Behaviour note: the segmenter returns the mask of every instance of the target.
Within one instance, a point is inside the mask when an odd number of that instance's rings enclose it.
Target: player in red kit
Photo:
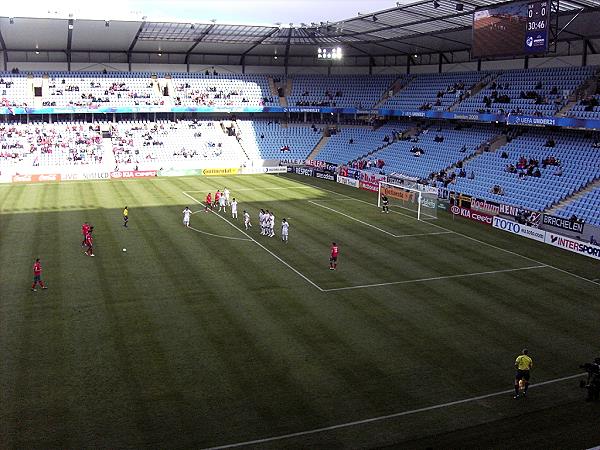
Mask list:
[[[334,242],[333,242],[331,247],[330,262],[330,270],[336,270],[337,265],[337,261],[339,250],[338,245]]]
[[[88,233],[86,237],[86,243],[87,249],[84,253],[89,256],[93,257],[95,256],[93,252],[93,239],[91,233]]]
[[[41,259],[37,258],[33,266],[33,271],[34,275],[33,282],[31,289],[31,291],[36,291],[36,285],[39,283],[42,289],[47,289],[47,287],[46,287],[41,279],[41,275],[42,269],[41,265],[40,260]]]
[[[205,202],[205,212],[208,212],[209,209],[212,209],[212,196],[210,192],[209,192],[206,197]]]
[[[218,189],[216,193],[215,192],[214,202],[214,206],[217,206],[219,204],[219,200],[220,200],[222,194],[221,193]]]
[[[82,247],[86,245],[86,237],[87,235],[90,231],[90,225],[86,222],[84,222],[81,229],[83,237],[83,240],[81,244]]]

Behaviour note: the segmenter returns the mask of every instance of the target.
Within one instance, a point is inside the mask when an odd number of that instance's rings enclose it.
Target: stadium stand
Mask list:
[[[582,220],[586,223],[589,223],[600,227],[600,187],[595,188],[562,207],[555,212],[557,216],[570,219],[574,216],[578,219]],[[600,236],[595,237],[600,241]]]
[[[288,98],[288,105],[293,106],[321,106],[367,108],[371,108],[381,100],[383,95],[400,76],[394,75],[377,75],[373,76],[361,75],[335,75],[331,76],[313,75],[297,75],[292,78],[292,91]]]
[[[385,102],[383,107],[398,109],[405,111],[424,111],[428,110],[443,111],[447,110],[455,103],[459,101],[465,96],[467,92],[484,79],[490,75],[486,72],[459,72],[457,73],[433,74],[424,74],[416,76],[409,82],[407,86]]]
[[[568,100],[569,95],[588,78],[594,74],[596,68],[589,66],[585,67],[547,68],[540,69],[514,70],[503,72],[488,84],[485,89],[466,99],[454,110],[457,112],[473,113],[482,112],[526,114],[553,115],[561,109]]]
[[[255,157],[263,159],[305,159],[323,136],[320,128],[306,125],[290,124],[282,124],[274,120],[237,120],[237,126],[239,127],[242,146],[250,158]]]
[[[567,132],[553,133],[551,138],[545,129],[525,129],[520,136],[516,136],[508,143],[494,152],[487,152],[465,163],[463,168],[467,174],[474,173],[474,180],[467,177],[457,177],[455,182],[447,188],[476,197],[539,211],[549,208],[566,197],[576,192],[600,176],[600,152],[592,146],[593,140],[576,132]],[[500,186],[501,192],[496,193],[492,192],[495,186]],[[527,175],[529,167],[533,165],[532,173]],[[508,171],[509,164],[515,167],[513,171]],[[535,176],[535,169],[539,169],[539,177]],[[547,146],[552,140],[555,146]],[[525,167],[519,169],[519,164]]]

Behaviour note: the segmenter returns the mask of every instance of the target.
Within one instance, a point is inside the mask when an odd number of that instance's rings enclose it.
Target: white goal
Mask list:
[[[433,192],[429,192],[407,187],[397,184],[384,181],[380,181],[378,188],[378,199],[377,203],[379,207],[383,207],[382,200],[383,196],[387,197],[390,210],[399,209],[405,210],[408,215],[409,210],[419,220],[428,220],[437,218],[437,194]]]

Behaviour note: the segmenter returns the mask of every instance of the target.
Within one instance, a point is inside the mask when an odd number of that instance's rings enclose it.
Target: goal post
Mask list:
[[[409,210],[419,220],[424,220],[437,219],[437,194],[433,192],[429,192],[416,189],[385,181],[379,181],[378,186],[378,199],[377,201],[378,207],[382,207],[382,197],[385,195],[388,199],[389,205],[392,209],[399,208],[403,210],[408,214]]]

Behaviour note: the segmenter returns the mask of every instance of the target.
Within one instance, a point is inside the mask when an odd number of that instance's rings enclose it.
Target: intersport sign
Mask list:
[[[474,221],[488,225],[492,226],[493,217],[491,215],[471,210],[466,208],[460,207],[453,205],[450,209],[452,214],[467,218]]]
[[[600,247],[587,243],[579,241],[549,232],[546,232],[546,243],[559,248],[563,249],[599,260],[600,260]]]
[[[546,232],[542,230],[524,225],[505,219],[496,216],[493,219],[492,227],[515,234],[531,239],[541,242],[545,242],[546,238]]]
[[[110,179],[120,179],[139,178],[156,177],[159,171],[153,170],[147,170],[145,171],[116,171],[110,173]]]

